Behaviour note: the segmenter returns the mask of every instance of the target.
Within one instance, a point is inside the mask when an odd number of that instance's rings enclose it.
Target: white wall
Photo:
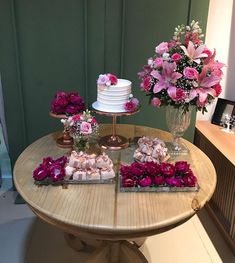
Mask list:
[[[222,82],[221,80],[222,91],[219,97],[231,100],[235,100],[235,59],[231,59],[235,56],[235,48],[232,49],[232,47],[235,43],[235,32],[232,31],[231,28],[235,27],[235,4],[233,7],[233,0],[210,0],[208,19],[206,33],[206,37],[205,42],[208,48],[212,50],[214,47],[216,50],[216,59],[226,64],[226,68],[223,69],[224,75]],[[199,111],[197,114],[197,120],[211,120],[216,104],[216,99],[208,108],[207,106],[208,112],[203,115]]]

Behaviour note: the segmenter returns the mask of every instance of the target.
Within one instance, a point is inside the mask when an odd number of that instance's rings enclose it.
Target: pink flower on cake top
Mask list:
[[[150,98],[151,104],[155,107],[159,107],[163,105],[171,105],[178,108],[181,107],[187,111],[189,106],[194,105],[198,111],[206,112],[206,106],[212,102],[214,98],[219,96],[221,89],[220,83],[223,74],[222,69],[225,64],[218,62],[215,58],[216,52],[208,49],[203,43],[202,38],[203,36],[202,31],[197,22],[193,21],[188,26],[182,25],[176,27],[173,38],[168,42],[163,42],[156,46],[154,56],[148,59],[148,64],[143,67],[143,71],[138,74],[141,81],[140,87]]]
[[[134,98],[131,93],[132,89],[132,84],[129,80],[123,79],[119,79],[114,75],[110,73],[106,74],[100,74],[97,80],[97,102],[93,106],[98,110],[108,112],[129,112],[136,111],[139,106],[139,102],[138,99]]]

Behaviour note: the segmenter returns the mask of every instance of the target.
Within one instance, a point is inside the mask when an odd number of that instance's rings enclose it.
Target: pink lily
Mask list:
[[[186,47],[181,45],[180,47],[181,47],[185,54],[187,56],[192,60],[199,64],[200,62],[200,58],[204,58],[209,56],[205,53],[203,53],[204,49],[205,49],[205,45],[201,45],[195,49],[194,44],[193,45],[192,41],[189,41],[187,49]]]
[[[164,61],[162,65],[162,69],[163,67],[161,74],[156,70],[154,70],[151,72],[151,76],[152,76],[158,80],[153,89],[153,93],[157,93],[164,89],[168,89],[170,93],[171,92],[175,92],[176,87],[174,86],[177,80],[178,79],[182,77],[182,74],[175,71],[176,69],[176,64],[175,62],[171,63],[169,63],[166,61]]]

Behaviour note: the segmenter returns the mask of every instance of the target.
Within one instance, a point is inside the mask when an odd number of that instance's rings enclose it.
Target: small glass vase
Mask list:
[[[79,153],[80,151],[87,152],[89,148],[89,142],[87,138],[74,138],[73,150],[74,150]]]
[[[182,108],[176,108],[172,106],[168,106],[166,109],[166,123],[173,138],[173,142],[167,142],[168,153],[174,155],[188,154],[189,150],[185,144],[181,141],[181,137],[183,136],[185,132],[188,128],[190,124],[191,119],[192,107],[188,107],[188,111],[184,111],[184,109]]]

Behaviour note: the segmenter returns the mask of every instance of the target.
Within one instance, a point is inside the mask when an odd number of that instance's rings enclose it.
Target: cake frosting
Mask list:
[[[111,111],[115,111],[119,112],[120,111],[125,111],[124,107],[125,103],[129,100],[131,93],[131,81],[124,79],[117,79],[117,83],[114,85],[106,86],[108,85],[101,85],[97,84],[97,99],[98,105],[100,109],[101,110],[109,112]]]

